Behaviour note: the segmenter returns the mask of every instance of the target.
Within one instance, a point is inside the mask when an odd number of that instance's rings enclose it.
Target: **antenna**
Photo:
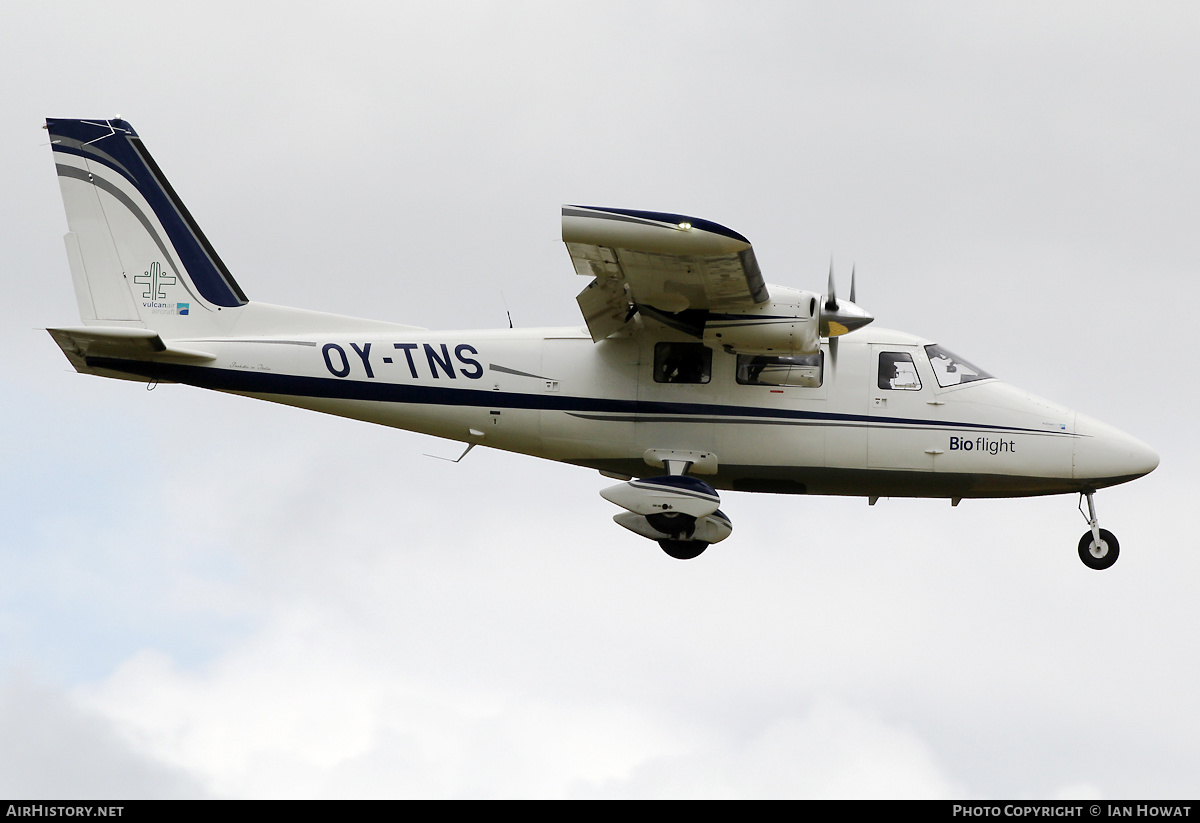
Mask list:
[[[504,303],[509,326],[510,329],[514,328],[511,313],[508,308],[507,302],[502,289],[501,289],[500,294],[501,292],[502,302]]]

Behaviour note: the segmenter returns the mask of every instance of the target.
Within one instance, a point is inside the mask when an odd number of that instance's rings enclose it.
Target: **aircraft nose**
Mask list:
[[[1079,413],[1076,418],[1073,458],[1073,476],[1077,479],[1093,480],[1103,485],[1111,485],[1132,480],[1153,471],[1159,465],[1159,458],[1156,452],[1143,442],[1113,427]]]

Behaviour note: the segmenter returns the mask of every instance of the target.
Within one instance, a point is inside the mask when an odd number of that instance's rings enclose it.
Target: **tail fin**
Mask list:
[[[47,119],[47,123],[70,230],[65,239],[81,317],[87,326],[138,326],[156,331],[166,338],[186,338],[221,333],[234,323],[238,308],[249,302],[132,128],[123,120]]]

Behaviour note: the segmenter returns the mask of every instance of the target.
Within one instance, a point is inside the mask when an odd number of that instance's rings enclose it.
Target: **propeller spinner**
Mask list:
[[[838,300],[836,294],[833,267],[831,260],[828,282],[828,292],[821,307],[820,318],[820,336],[829,338],[831,368],[836,369],[838,337],[862,327],[873,321],[874,316],[855,303],[856,293],[856,267],[852,268],[851,288],[849,300]]]

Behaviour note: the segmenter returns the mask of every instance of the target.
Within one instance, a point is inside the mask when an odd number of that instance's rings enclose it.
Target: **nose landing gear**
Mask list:
[[[1081,536],[1078,546],[1078,553],[1082,562],[1091,569],[1102,570],[1109,568],[1117,561],[1119,554],[1119,544],[1115,536],[1107,530],[1099,528],[1093,500],[1094,491],[1089,490],[1081,493],[1079,508],[1091,528]],[[1082,502],[1086,496],[1088,513],[1084,514],[1082,508]]]

